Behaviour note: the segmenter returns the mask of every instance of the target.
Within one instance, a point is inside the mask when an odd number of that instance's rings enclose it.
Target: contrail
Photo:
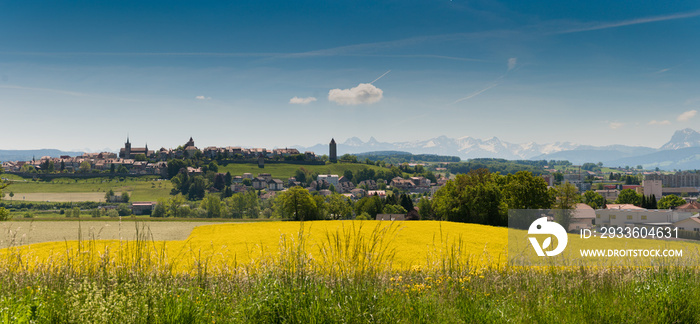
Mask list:
[[[500,83],[498,82],[494,82],[494,83],[482,89],[475,92],[474,92],[466,97],[459,99],[452,103],[452,105],[456,104],[463,101],[470,99],[498,85]]]
[[[499,77],[495,80],[494,79],[493,83],[482,89],[474,92],[467,96],[459,99],[452,103],[451,105],[453,105],[463,101],[466,100],[470,99],[477,96],[486,91],[499,85],[501,81],[505,78],[508,73],[508,70],[505,74]]]
[[[662,21],[672,20],[690,18],[700,16],[700,11],[695,10],[691,12],[672,14],[671,15],[647,17],[634,19],[621,21],[616,22],[604,23],[566,30],[555,32],[553,34],[563,34],[599,30],[604,29],[621,27],[626,26],[640,24],[650,23]]]
[[[383,74],[374,80],[375,81],[370,82],[370,84],[372,84],[380,79],[386,75],[390,72],[392,71],[390,70],[389,70]]]

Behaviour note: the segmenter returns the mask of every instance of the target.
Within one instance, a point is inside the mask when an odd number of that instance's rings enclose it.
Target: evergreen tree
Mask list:
[[[214,182],[213,187],[217,189],[218,190],[222,190],[226,187],[225,182],[225,178],[223,174],[217,173],[214,178]]]
[[[410,197],[406,194],[402,194],[400,197],[400,204],[407,212],[413,210],[414,208],[413,203]]]
[[[232,190],[230,186],[226,186],[222,194],[222,198],[227,198],[233,196],[233,194]]]
[[[224,181],[225,185],[230,187],[232,184],[232,176],[230,172],[226,172],[225,176],[224,177]]]
[[[391,195],[387,195],[387,196],[384,200],[384,205],[394,205],[398,203],[398,201],[395,193]]]

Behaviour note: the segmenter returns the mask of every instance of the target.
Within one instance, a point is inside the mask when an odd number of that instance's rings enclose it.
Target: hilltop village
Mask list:
[[[219,147],[210,146],[200,150],[191,137],[185,144],[173,149],[162,148],[156,151],[149,149],[147,144],[143,147],[133,147],[128,137],[122,149],[117,153],[110,152],[92,153],[85,153],[80,156],[41,157],[26,161],[6,161],[1,165],[6,172],[18,172],[29,173],[33,172],[54,173],[105,173],[103,172],[137,175],[167,175],[167,161],[173,159],[200,159],[205,157],[209,159],[243,162],[252,162],[264,164],[265,161],[298,161],[312,163],[318,163],[323,161],[312,152],[306,152],[302,154],[295,148],[283,148],[269,150],[265,148]]]

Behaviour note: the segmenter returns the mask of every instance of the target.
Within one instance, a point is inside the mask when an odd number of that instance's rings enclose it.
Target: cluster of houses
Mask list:
[[[641,185],[611,184],[602,185],[602,188],[594,190],[610,202],[617,200],[622,190],[630,189],[641,195],[648,197],[654,196],[658,200],[665,196],[672,195],[681,196],[686,200],[686,204],[670,209],[660,210],[656,209],[652,210],[643,208],[629,204],[607,204],[604,209],[595,210],[585,204],[577,204],[576,209],[572,217],[568,230],[577,232],[581,229],[593,229],[601,227],[666,227],[677,228],[682,231],[698,232],[700,238],[700,205],[697,201],[700,194],[700,173],[686,171],[673,174],[665,174],[658,172],[643,172],[644,178]],[[590,182],[585,182],[582,174],[564,174],[562,180],[576,185],[580,192],[592,190]],[[542,175],[545,181],[552,187],[554,179],[552,175]],[[587,171],[586,175],[597,175],[593,172]]]
[[[578,232],[581,229],[592,229],[598,227],[612,227],[616,228],[620,227],[624,228],[629,227],[645,227],[649,228],[662,227],[678,228],[679,230],[700,232],[700,203],[693,201],[672,209],[658,210],[660,209],[647,209],[629,204],[608,204],[605,209],[599,209],[595,210],[585,204],[577,204],[569,226],[569,230]]]
[[[700,195],[700,173],[687,171],[683,171],[672,174],[666,174],[658,171],[652,172],[647,172],[623,171],[622,173],[626,175],[641,175],[644,179],[641,185],[623,184],[606,184],[594,189],[593,186],[596,182],[608,182],[602,174],[591,171],[584,171],[576,173],[568,173],[562,174],[562,182],[567,182],[575,185],[580,192],[584,192],[589,190],[593,190],[600,194],[608,200],[613,201],[617,199],[619,194],[622,190],[629,189],[635,190],[637,193],[649,196],[653,195],[658,199],[668,195],[673,195],[682,196],[688,200],[696,200]],[[551,173],[541,176],[549,186],[553,186],[555,182],[553,174],[559,170],[544,168]],[[590,177],[597,179],[592,182],[586,179]]]
[[[223,147],[210,146],[201,150],[195,146],[193,138],[191,136],[189,141],[182,146],[176,149],[168,149],[162,148],[157,152],[149,151],[147,147],[143,148],[131,148],[128,138],[125,147],[120,150],[120,156],[129,157],[138,154],[143,154],[150,158],[157,159],[163,161],[173,158],[185,158],[194,156],[200,153],[205,157],[212,159],[222,158],[225,159],[252,159],[261,157],[271,159],[288,157],[293,155],[302,156],[300,152],[294,148],[281,148],[269,150],[265,148],[246,148],[229,146]],[[314,152],[306,151],[303,155],[303,160],[316,160]]]
[[[621,191],[627,189],[631,189],[638,193],[648,197],[652,195],[658,199],[660,199],[664,196],[673,195],[685,197],[688,200],[697,200],[700,190],[694,186],[681,187],[669,186],[662,180],[651,180],[645,179],[641,185],[624,185],[620,184],[614,185],[604,185],[602,189],[594,190],[608,200],[613,201],[617,199]]]
[[[413,193],[422,193],[430,191],[434,187],[439,186],[439,184],[434,184],[428,179],[424,177],[420,176],[421,177],[411,177],[407,179],[404,179],[400,177],[396,177],[392,179],[390,185],[397,188]],[[442,181],[446,182],[447,178]]]
[[[104,172],[112,170],[119,170],[123,165],[130,174],[143,175],[162,175],[167,169],[167,162],[163,161],[152,163],[145,161],[138,161],[134,159],[124,158],[120,158],[114,153],[105,152],[101,153],[84,153],[83,155],[74,157],[69,156],[51,157],[43,157],[29,161],[9,161],[1,163],[5,172],[22,172],[26,170],[25,166],[31,166],[33,169],[41,171],[50,162],[56,172],[78,172],[82,166],[88,164],[90,172]]]
[[[375,180],[365,180],[360,182],[356,185],[346,177],[333,174],[323,174],[316,177],[318,178],[307,185],[306,189],[312,192],[317,192],[324,196],[332,194],[334,192],[342,194],[352,199],[360,199],[365,196],[370,195],[386,196],[386,191],[382,190],[378,190],[379,186]],[[286,183],[281,180],[272,178],[271,174],[267,173],[260,173],[255,177],[250,173],[244,173],[243,175],[233,176],[232,192],[245,192],[248,188],[244,183],[245,179],[249,179],[253,189],[270,191],[274,192],[284,190],[285,188],[303,185],[294,176],[287,179]],[[437,183],[433,183],[428,179],[424,177],[412,177],[408,179],[397,177],[389,181],[388,185],[410,193],[422,193],[432,191],[436,191],[440,186],[446,184],[447,178],[441,178]]]

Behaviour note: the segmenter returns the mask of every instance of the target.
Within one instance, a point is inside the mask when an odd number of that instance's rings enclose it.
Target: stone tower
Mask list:
[[[336,163],[337,161],[337,152],[336,143],[333,138],[332,139],[329,145],[329,161],[333,163]]]
[[[128,136],[127,135],[127,140],[125,144],[125,151],[124,158],[126,159],[130,159],[131,157],[131,144]]]

